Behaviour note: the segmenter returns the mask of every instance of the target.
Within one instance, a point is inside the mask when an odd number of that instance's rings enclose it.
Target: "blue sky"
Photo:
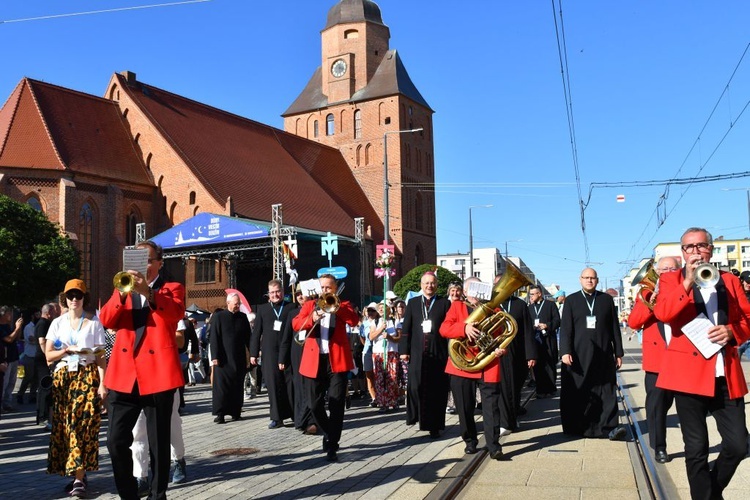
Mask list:
[[[544,283],[559,282],[569,292],[579,287],[577,278],[586,260],[551,1],[534,0],[459,2],[382,0],[377,2],[391,31],[391,47],[398,50],[415,84],[434,111],[438,252],[468,252],[468,206],[494,204],[493,208],[473,210],[475,248],[496,247],[522,257]],[[641,181],[750,171],[749,113],[741,114],[750,100],[750,53],[739,63],[749,42],[750,2],[735,0],[716,2],[635,0],[626,2],[579,0],[562,3],[581,188],[585,199],[591,182]],[[34,17],[157,4],[161,0],[61,1],[2,0],[0,12],[0,47],[4,47],[0,77],[0,100],[4,101],[24,76],[102,96],[111,73],[130,69],[144,82],[282,129],[281,114],[300,92],[320,62],[320,31],[335,0],[303,1],[214,0],[201,3],[29,21],[9,22]],[[671,187],[664,203],[666,219],[659,227],[655,213],[664,186],[595,189],[585,212],[590,261],[599,272],[602,286],[615,283],[631,266],[630,262],[650,255],[657,242],[676,241],[686,227],[698,225],[728,239],[749,237],[746,187],[750,188],[749,178]],[[625,203],[616,203],[618,193],[626,196]]]

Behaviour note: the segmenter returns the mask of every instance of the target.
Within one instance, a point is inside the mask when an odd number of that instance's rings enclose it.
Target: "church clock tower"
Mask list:
[[[436,262],[436,246],[432,110],[411,80],[396,50],[389,49],[390,30],[382,21],[380,9],[375,2],[367,0],[341,0],[329,10],[325,27],[321,32],[322,62],[302,92],[283,115],[285,131],[331,146],[340,150],[377,213],[384,218],[384,141],[389,141],[386,148],[389,183],[390,243],[396,245],[398,278],[417,265]],[[421,132],[398,132],[420,128]]]

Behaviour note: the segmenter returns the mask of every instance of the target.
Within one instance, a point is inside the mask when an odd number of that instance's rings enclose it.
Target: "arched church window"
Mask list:
[[[137,224],[141,222],[139,214],[135,208],[131,208],[127,216],[126,221],[126,239],[125,243],[130,246],[135,245],[137,232]]]
[[[362,145],[358,145],[356,149],[356,155],[355,153],[356,161],[356,166],[358,166],[358,168],[361,164],[361,157]]]
[[[417,193],[415,201],[415,213],[416,231],[423,231],[424,229],[423,219],[425,215],[424,213],[422,196],[421,193]]]
[[[95,213],[91,204],[87,202],[82,207],[79,213],[79,246],[81,257],[81,277],[86,283],[91,284],[92,282],[94,259],[94,231]]]
[[[191,191],[189,194],[189,203],[190,205],[194,205],[196,202],[196,193],[195,191]]]
[[[36,196],[32,195],[27,199],[26,203],[37,211],[42,212],[44,211],[42,205],[40,201]]]
[[[361,110],[355,110],[354,115],[354,139],[361,139],[362,135]]]
[[[333,136],[335,132],[335,126],[334,115],[330,112],[326,117],[326,135],[329,136]]]
[[[319,136],[319,125],[318,120],[315,120],[313,123],[313,137],[316,138]]]
[[[371,160],[372,149],[371,144],[368,143],[365,148],[365,165],[369,165]]]

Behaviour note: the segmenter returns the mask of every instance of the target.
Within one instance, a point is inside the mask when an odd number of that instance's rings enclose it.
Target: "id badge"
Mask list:
[[[280,320],[276,320],[274,321],[274,325],[273,327],[274,331],[281,331],[282,323]]]
[[[539,326],[540,321],[537,317],[534,321],[534,326],[537,327]]]
[[[304,341],[306,337],[306,330],[302,330],[298,332],[298,340],[300,341]]]
[[[595,329],[596,327],[596,317],[592,315],[586,317],[586,328],[589,329]]]
[[[422,327],[423,333],[431,333],[432,325],[432,321],[428,319],[422,322]]]
[[[79,360],[79,356],[77,355],[69,355],[68,359],[67,360],[68,372],[77,372],[78,370]]]

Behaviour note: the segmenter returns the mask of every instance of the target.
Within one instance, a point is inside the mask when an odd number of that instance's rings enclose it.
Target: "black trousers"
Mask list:
[[[692,500],[721,498],[721,493],[729,483],[739,464],[744,458],[747,452],[747,444],[748,432],[745,425],[745,407],[743,397],[730,400],[725,377],[717,377],[715,384],[715,395],[711,397],[675,392],[675,400],[685,446],[686,467]],[[706,419],[709,413],[713,416],[722,439],[720,452],[711,470],[708,463],[709,443]]]
[[[151,461],[152,483],[149,499],[154,500],[166,499],[166,491],[168,486],[171,457],[170,453],[171,415],[175,389],[148,395],[139,395],[137,382],[132,394],[111,390],[108,395],[109,407],[109,423],[107,445],[111,459],[116,487],[121,498],[127,500],[138,500],[136,479],[133,475],[133,461],[130,447],[133,441],[132,432],[141,410],[145,412]]]
[[[468,444],[472,443],[476,446],[478,442],[476,423],[474,417],[474,412],[476,405],[476,392],[477,380],[454,375],[450,375],[450,385],[454,400],[455,408],[458,415],[461,435],[464,442]]]
[[[496,383],[486,382],[482,380],[479,385],[482,402],[483,428],[486,444],[490,454],[496,451],[501,450],[501,446],[499,442],[500,436],[501,421],[503,409],[503,400],[501,383]]]
[[[322,430],[328,441],[331,449],[337,450],[342,431],[345,406],[345,400],[347,385],[347,372],[332,372],[328,354],[320,354],[317,377],[313,379],[305,377],[306,392],[313,418],[318,427]],[[328,392],[328,414],[325,408],[325,396]]]
[[[658,373],[650,372],[646,372],[644,382],[646,393],[646,400],[645,404],[649,438],[649,442],[652,449],[656,451],[666,451],[666,442],[667,414],[673,403],[674,399],[674,392],[656,387],[656,381],[658,377]]]

